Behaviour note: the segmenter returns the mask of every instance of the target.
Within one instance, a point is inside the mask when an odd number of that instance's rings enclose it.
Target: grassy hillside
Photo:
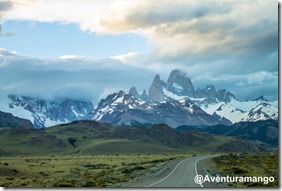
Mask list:
[[[1,144],[0,149],[0,156],[7,155],[28,155],[32,154],[36,155],[40,155],[48,153],[55,153],[63,151],[70,147],[65,142],[54,135],[50,134],[43,130],[38,129],[18,127],[19,128],[1,129],[0,132],[0,140]]]
[[[17,127],[21,126],[24,127],[28,127],[33,128],[33,123],[32,125],[31,121],[17,117],[16,117],[9,113],[7,113],[0,111],[0,128],[11,127]]]
[[[0,156],[19,155],[45,155],[58,154],[62,155],[77,154],[113,154],[136,153],[162,153],[166,152],[207,151],[216,151],[217,147],[229,141],[233,140],[233,138],[222,136],[216,136],[205,133],[195,132],[178,132],[164,124],[160,124],[151,126],[143,126],[127,128],[121,127],[111,126],[105,123],[100,123],[93,121],[77,121],[72,123],[54,126],[46,129],[16,128],[4,129],[0,130],[0,143],[1,141],[0,152]]]
[[[129,181],[135,180],[143,176],[151,175],[165,169],[168,163],[189,157],[195,154],[206,154],[211,152],[222,151],[218,148],[225,148],[232,144],[237,144],[238,140],[230,136],[218,135],[213,135],[203,132],[192,131],[188,132],[180,132],[175,130],[164,124],[148,126],[141,126],[126,128],[93,121],[78,121],[68,124],[63,124],[44,129],[23,128],[23,127],[0,129],[0,186],[9,187],[118,187]],[[250,142],[240,142],[238,149],[243,148]],[[248,149],[252,152],[252,147]]]

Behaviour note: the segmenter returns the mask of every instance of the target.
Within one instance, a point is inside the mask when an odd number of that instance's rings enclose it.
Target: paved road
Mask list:
[[[213,157],[215,156],[210,155],[208,156],[199,156],[186,159],[183,160],[179,162],[176,166],[172,171],[170,171],[172,172],[162,179],[151,184],[146,186],[147,187],[202,187],[203,185],[196,184],[194,181],[195,176],[199,173],[198,172],[197,165],[198,161],[208,158]]]

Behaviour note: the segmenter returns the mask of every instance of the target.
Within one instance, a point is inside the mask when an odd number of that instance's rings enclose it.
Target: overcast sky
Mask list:
[[[66,97],[77,99],[92,100],[96,103],[108,94],[121,89],[127,91],[131,86],[135,85],[139,91],[148,90],[155,74],[160,74],[162,79],[166,81],[170,71],[175,68],[183,70],[189,76],[196,87],[203,87],[209,84],[213,84],[218,88],[225,88],[232,92],[239,100],[252,99],[262,95],[271,100],[277,100],[278,94],[278,2],[261,0],[255,1],[234,1],[230,0],[204,1],[175,0],[171,1],[118,1],[38,0],[0,0],[0,48],[0,91],[2,95],[10,93],[28,95],[51,99],[58,97]]]

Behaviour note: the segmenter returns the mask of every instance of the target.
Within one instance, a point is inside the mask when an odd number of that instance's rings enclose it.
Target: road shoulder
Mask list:
[[[183,160],[185,160],[185,158],[181,159],[179,159],[171,161],[166,162],[163,166],[161,166],[155,174],[149,174],[147,175],[123,184],[120,186],[123,187],[142,188],[146,187],[168,176],[179,163]]]
[[[211,176],[217,176],[209,173],[210,172],[214,172],[214,169],[217,168],[213,165],[212,160],[213,157],[210,158],[204,159],[203,159],[198,162],[197,167],[198,174],[203,176],[204,178],[206,175]],[[213,188],[220,188],[229,187],[226,184],[222,183],[205,182],[205,183],[201,184],[204,186],[202,187]]]

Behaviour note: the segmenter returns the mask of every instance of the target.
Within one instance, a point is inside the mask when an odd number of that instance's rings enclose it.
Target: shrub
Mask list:
[[[10,176],[6,177],[7,180],[14,180],[14,177]]]
[[[142,166],[136,166],[132,169],[135,170],[144,170],[146,168]]]
[[[85,187],[95,187],[96,185],[94,181],[87,181],[86,183],[81,186]]]
[[[132,173],[134,171],[131,169],[125,168],[124,170],[123,168],[121,172],[124,173]]]
[[[100,163],[98,164],[87,164],[83,166],[90,169],[103,169],[109,167],[107,166],[109,165]]]
[[[15,169],[12,169],[12,172],[15,173],[19,173],[19,171]]]
[[[40,175],[45,176],[50,176],[46,173],[41,171],[42,172],[39,172]]]
[[[56,186],[61,187],[75,187],[74,183],[72,182],[60,182],[59,184],[58,182]]]
[[[97,182],[95,186],[98,187],[106,187],[107,185],[107,183],[105,182],[98,181],[100,182]]]
[[[243,174],[249,172],[247,170],[237,167],[233,167],[232,169],[235,174]]]

